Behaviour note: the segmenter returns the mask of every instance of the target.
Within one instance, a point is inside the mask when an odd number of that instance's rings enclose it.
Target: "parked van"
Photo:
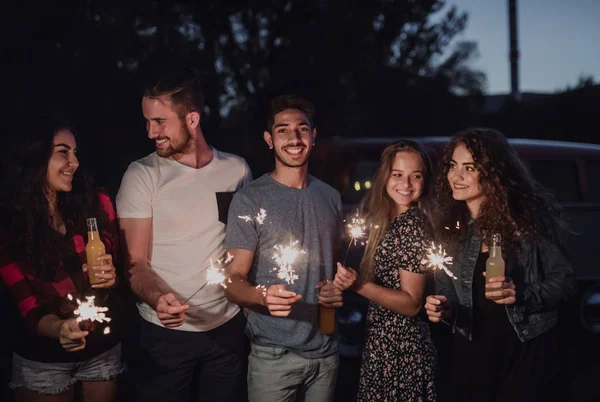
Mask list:
[[[570,259],[575,271],[580,293],[576,308],[570,310],[568,317],[598,342],[600,338],[600,260],[597,254],[600,250],[600,145],[557,141],[522,139],[509,139],[510,143],[539,182],[551,191],[564,209],[572,227],[577,234],[569,237],[567,244]],[[347,218],[356,209],[370,187],[381,154],[385,146],[400,138],[353,138],[349,139],[333,138],[319,140],[313,150],[310,165],[311,173],[336,188],[341,194]],[[341,340],[340,352],[349,356],[360,354],[366,306],[365,300],[351,292],[347,292],[344,306],[338,313]],[[449,137],[412,138],[424,145],[436,165],[443,149],[449,141]],[[346,261],[348,266],[358,268],[362,254],[360,247],[352,246]]]

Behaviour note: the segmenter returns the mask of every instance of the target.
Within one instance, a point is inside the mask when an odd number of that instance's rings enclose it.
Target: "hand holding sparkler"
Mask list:
[[[341,263],[337,262],[337,271],[333,282],[336,287],[337,288],[342,291],[352,287],[362,286],[360,279],[356,271],[349,267],[344,267]]]
[[[287,290],[283,284],[276,284],[269,287],[264,294],[263,303],[268,309],[270,314],[277,317],[287,317],[291,313],[292,305],[303,297],[300,294]]]
[[[180,303],[179,301],[173,293],[167,293],[159,297],[156,307],[157,316],[161,322],[165,327],[172,328],[177,327],[182,325],[184,320],[184,313],[189,309],[189,305]]]
[[[59,341],[62,347],[68,352],[72,352],[79,351],[84,349],[86,345],[86,341],[85,337],[90,333],[87,331],[82,331],[76,318],[70,318],[72,319],[63,320],[61,325],[59,329]]]
[[[429,319],[432,322],[437,323],[441,321],[447,324],[451,321],[451,306],[448,302],[446,296],[440,295],[431,295],[426,298],[425,309]]]

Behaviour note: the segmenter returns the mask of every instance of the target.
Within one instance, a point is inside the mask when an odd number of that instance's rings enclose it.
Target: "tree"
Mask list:
[[[117,155],[119,169],[124,169],[128,160],[151,150],[144,137],[139,107],[139,68],[150,63],[187,63],[201,70],[205,84],[206,109],[203,123],[212,142],[244,155],[253,151],[264,125],[262,116],[266,103],[274,94],[296,92],[314,100],[318,108],[320,135],[364,135],[367,130],[403,134],[410,130],[422,134],[461,125],[473,106],[471,97],[480,93],[485,83],[484,75],[469,68],[469,62],[477,51],[473,43],[455,43],[455,38],[466,26],[467,16],[439,0],[374,0],[370,1],[260,0],[251,2],[214,0],[163,0],[118,2],[102,0],[66,1],[58,6],[52,2],[27,2],[6,7],[6,14],[11,16],[1,28],[6,76],[3,98],[10,116],[22,116],[45,109],[70,112],[86,137],[84,142],[101,154]],[[120,176],[102,168],[95,158],[96,168],[108,177]],[[444,119],[427,118],[440,112]],[[216,136],[225,129],[227,136]]]

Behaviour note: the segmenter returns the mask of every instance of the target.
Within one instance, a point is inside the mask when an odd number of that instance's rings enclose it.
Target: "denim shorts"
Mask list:
[[[69,363],[51,363],[39,362],[25,359],[13,353],[12,381],[9,386],[13,389],[23,387],[41,394],[59,394],[65,391],[72,385],[78,381],[102,381],[111,380],[124,371],[124,366],[121,360],[121,343],[111,349],[85,361]]]

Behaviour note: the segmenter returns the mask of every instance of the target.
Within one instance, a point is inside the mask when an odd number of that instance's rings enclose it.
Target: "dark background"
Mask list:
[[[375,0],[363,1],[265,0],[241,1],[213,0],[161,1],[68,0],[4,2],[0,28],[2,77],[1,108],[3,119],[0,131],[5,141],[20,135],[23,122],[36,113],[52,113],[66,117],[75,124],[81,164],[114,197],[128,163],[153,151],[153,142],[147,139],[141,109],[141,71],[148,66],[187,66],[199,69],[203,78],[206,104],[201,123],[210,145],[246,158],[256,178],[271,168],[272,157],[262,139],[265,122],[264,113],[268,100],[275,95],[292,92],[308,97],[317,105],[318,140],[328,137],[446,136],[469,126],[484,125],[499,129],[509,137],[565,140],[600,143],[596,118],[600,103],[600,86],[591,78],[582,77],[576,86],[551,94],[523,93],[519,102],[506,95],[486,95],[486,74],[471,67],[477,52],[477,43],[457,40],[469,20],[465,11],[450,7],[439,13],[450,2],[430,0]],[[339,371],[348,392],[353,390],[358,360],[349,358]],[[590,378],[582,377],[581,382],[590,383]]]
[[[584,76],[576,87],[552,94],[522,94],[521,102],[513,102],[509,96],[484,94],[486,75],[470,67],[477,54],[477,44],[456,39],[468,23],[468,15],[443,1],[312,1],[308,0],[236,1],[227,0],[151,1],[70,0],[12,2],[4,5],[0,32],[4,81],[2,87],[3,135],[18,135],[22,120],[33,114],[50,112],[66,116],[76,125],[82,163],[114,195],[127,164],[153,150],[151,142],[146,138],[141,110],[140,70],[150,66],[190,66],[202,71],[207,108],[201,121],[210,144],[247,158],[256,177],[272,165],[262,138],[266,102],[275,94],[294,92],[313,100],[317,107],[319,137],[333,137],[449,135],[470,125],[486,125],[502,130],[509,137],[557,139],[600,143],[592,111],[600,107],[600,86]]]

